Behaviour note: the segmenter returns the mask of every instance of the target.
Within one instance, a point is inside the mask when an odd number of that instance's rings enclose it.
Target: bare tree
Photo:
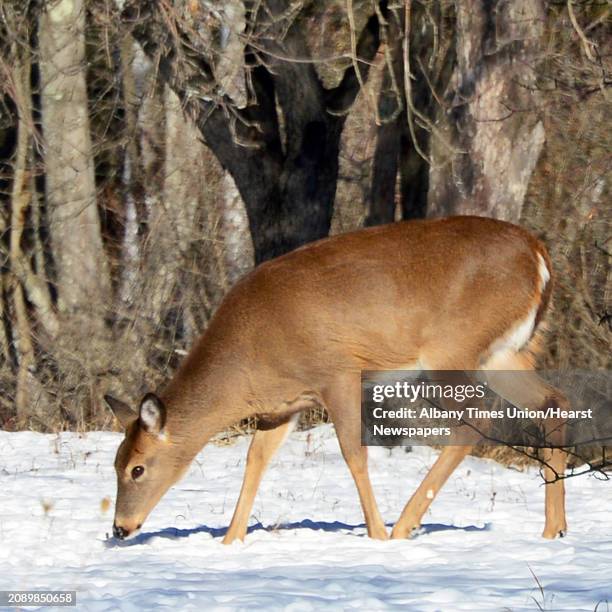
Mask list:
[[[557,308],[550,320],[553,339],[547,344],[546,365],[573,364],[606,366],[609,362],[610,318],[609,170],[606,101],[610,79],[609,10],[589,3],[500,2],[328,0],[193,0],[56,0],[47,2],[0,0],[0,422],[19,422],[36,427],[105,426],[110,420],[98,407],[101,393],[110,389],[133,396],[166,380],[229,288],[252,265],[325,235],[398,219],[469,212],[518,220],[546,236],[558,273]]]
[[[84,29],[85,17],[83,0],[61,0],[49,4],[41,16],[39,34],[40,54],[42,123],[45,147],[44,161],[45,169],[46,196],[57,278],[60,311],[85,314],[91,312],[91,304],[106,304],[110,296],[110,280],[102,242],[97,204],[84,68]],[[97,312],[90,322],[93,326],[99,325],[100,316]]]
[[[544,9],[541,0],[491,3],[478,0],[456,3],[456,65],[444,97],[444,105],[438,117],[444,126],[444,136],[439,138],[432,135],[430,181],[428,215],[435,216],[450,214],[478,214],[516,221],[520,216],[528,184],[544,143],[544,129],[537,112],[541,97],[536,87],[534,65],[541,50],[544,24]]]
[[[379,46],[379,12],[369,18],[359,38],[355,61],[347,68],[341,81],[335,88],[325,88],[314,66],[299,18],[299,8],[281,0],[272,0],[264,4],[247,2],[244,53],[249,100],[246,107],[240,108],[219,86],[215,72],[215,65],[189,17],[164,0],[126,3],[122,18],[148,55],[158,64],[160,72],[179,97],[223,167],[230,172],[246,206],[253,242],[256,263],[283,253],[304,243],[327,235],[330,227],[338,172],[339,142],[347,112],[368,72],[369,64]],[[386,8],[382,2],[378,12]]]

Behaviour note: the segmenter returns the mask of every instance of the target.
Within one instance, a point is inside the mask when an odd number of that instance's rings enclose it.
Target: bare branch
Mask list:
[[[339,84],[335,87],[326,91],[325,95],[328,111],[336,115],[346,115],[361,88],[361,84],[366,81],[371,63],[380,45],[380,18],[378,13],[385,15],[387,11],[387,1],[378,4],[378,11],[369,18],[357,41],[353,54],[354,60],[351,66],[347,68]],[[362,63],[363,69],[358,69]]]
[[[567,7],[570,20],[574,29],[578,35],[582,43],[583,48],[585,53],[587,57],[591,62],[595,62],[595,58],[591,49],[597,47],[596,43],[589,40],[586,36],[584,32],[578,23],[572,5],[574,0],[567,0]]]

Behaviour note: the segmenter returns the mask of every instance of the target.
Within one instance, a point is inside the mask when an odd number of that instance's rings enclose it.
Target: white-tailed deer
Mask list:
[[[258,416],[258,427],[249,449],[243,485],[224,543],[244,538],[253,501],[266,466],[291,429],[299,412],[316,404],[324,406],[334,424],[341,450],[356,484],[370,537],[382,539],[389,537],[376,504],[367,470],[367,448],[360,446],[360,370],[421,368],[433,370],[526,369],[524,353],[549,299],[551,267],[545,247],[528,232],[514,225],[486,218],[456,217],[444,219],[406,222],[367,229],[315,242],[260,266],[233,287],[172,380],[159,396],[146,394],[137,412],[118,400],[105,398],[127,432],[114,461],[119,482],[113,533],[120,539],[134,532],[212,436],[248,416]],[[420,521],[435,495],[471,448],[447,446],[402,512],[391,537],[405,537]],[[545,537],[553,537],[566,531],[563,480],[547,485]],[[546,480],[565,471],[566,454],[558,450],[547,452]],[[535,384],[530,395],[517,400],[530,408],[540,406],[551,388]]]

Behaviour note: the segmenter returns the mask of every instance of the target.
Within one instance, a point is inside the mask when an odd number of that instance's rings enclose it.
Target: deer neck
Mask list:
[[[250,379],[253,374],[253,368],[243,363],[239,351],[232,352],[215,350],[215,344],[205,334],[191,351],[173,378],[162,392],[161,398],[167,408],[167,418],[166,429],[171,440],[194,456],[214,435],[223,431],[232,425],[248,417],[255,411],[250,400]]]

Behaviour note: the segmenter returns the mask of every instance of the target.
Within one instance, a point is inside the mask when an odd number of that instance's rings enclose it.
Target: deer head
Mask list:
[[[104,399],[116,417],[125,429],[125,437],[118,449],[114,463],[117,476],[117,495],[113,528],[113,534],[120,539],[124,539],[138,530],[151,511],[166,492],[183,474],[190,463],[183,459],[176,444],[172,442],[166,427],[166,409],[163,403],[156,395],[149,393],[143,397],[138,412],[124,402],[107,395]]]

